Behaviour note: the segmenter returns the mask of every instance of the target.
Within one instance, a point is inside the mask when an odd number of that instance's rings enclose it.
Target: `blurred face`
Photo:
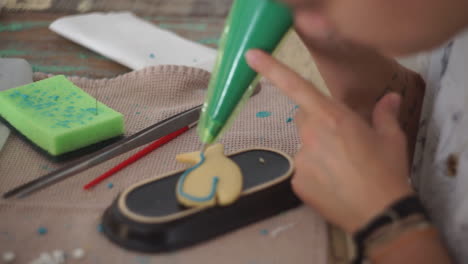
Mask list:
[[[401,55],[433,48],[448,40],[468,25],[468,0],[282,0],[290,4],[294,10],[296,27],[305,36],[312,36],[318,32],[336,32],[343,37],[364,44],[372,46],[387,54],[394,55]]]

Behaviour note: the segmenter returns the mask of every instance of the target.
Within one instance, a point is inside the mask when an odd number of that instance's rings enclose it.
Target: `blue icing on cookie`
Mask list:
[[[199,197],[193,196],[184,192],[183,189],[184,182],[189,173],[198,168],[204,163],[205,159],[204,153],[200,153],[200,162],[188,169],[182,174],[177,187],[177,192],[183,197],[190,200],[197,202],[205,202],[210,200],[213,199],[213,198],[215,194],[219,180],[218,176],[213,178],[212,187],[210,192],[207,196],[203,197]]]

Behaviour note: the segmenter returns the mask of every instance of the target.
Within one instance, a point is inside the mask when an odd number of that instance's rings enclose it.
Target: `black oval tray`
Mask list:
[[[178,178],[184,171],[177,171],[158,178],[143,181],[132,186],[122,192],[105,212],[102,219],[103,229],[104,234],[113,242],[127,249],[145,252],[166,252],[189,246],[215,237],[238,228],[274,215],[297,206],[301,203],[291,190],[290,179],[293,172],[293,163],[290,157],[282,153],[269,149],[249,149],[228,156],[241,167],[243,175],[243,191],[240,198],[230,206],[220,207],[186,208],[180,205],[176,199],[175,190]]]

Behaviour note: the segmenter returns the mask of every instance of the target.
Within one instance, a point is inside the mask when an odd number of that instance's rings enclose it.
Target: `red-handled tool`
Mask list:
[[[165,136],[160,138],[141,150],[101,175],[83,186],[83,189],[88,190],[93,187],[105,180],[126,167],[132,164],[143,157],[165,144],[169,142],[185,132],[195,125],[195,123],[188,126],[182,128]]]

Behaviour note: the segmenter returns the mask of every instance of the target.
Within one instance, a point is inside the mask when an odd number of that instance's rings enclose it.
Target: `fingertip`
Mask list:
[[[264,52],[258,49],[251,49],[246,52],[245,57],[247,62],[252,68],[256,68],[259,64]]]
[[[398,93],[394,92],[391,92],[387,94],[384,98],[386,98],[386,100],[390,100],[393,103],[395,103],[400,100],[400,95]]]
[[[388,94],[382,99],[387,101],[384,102],[385,106],[386,105],[388,104],[392,111],[396,114],[399,112],[401,103],[401,96],[398,94],[394,92]]]
[[[374,128],[381,133],[388,135],[394,135],[394,131],[396,131],[400,129],[398,118],[400,110],[401,102],[401,97],[399,94],[391,92],[393,93],[386,94],[377,104],[374,110],[373,115],[373,124]]]
[[[397,113],[397,116],[400,112],[401,102],[402,100],[400,95],[396,95],[392,100],[392,108],[396,115]]]
[[[391,96],[392,105],[397,106],[399,106],[401,102],[401,95],[400,95],[396,93],[391,93],[390,97]]]

